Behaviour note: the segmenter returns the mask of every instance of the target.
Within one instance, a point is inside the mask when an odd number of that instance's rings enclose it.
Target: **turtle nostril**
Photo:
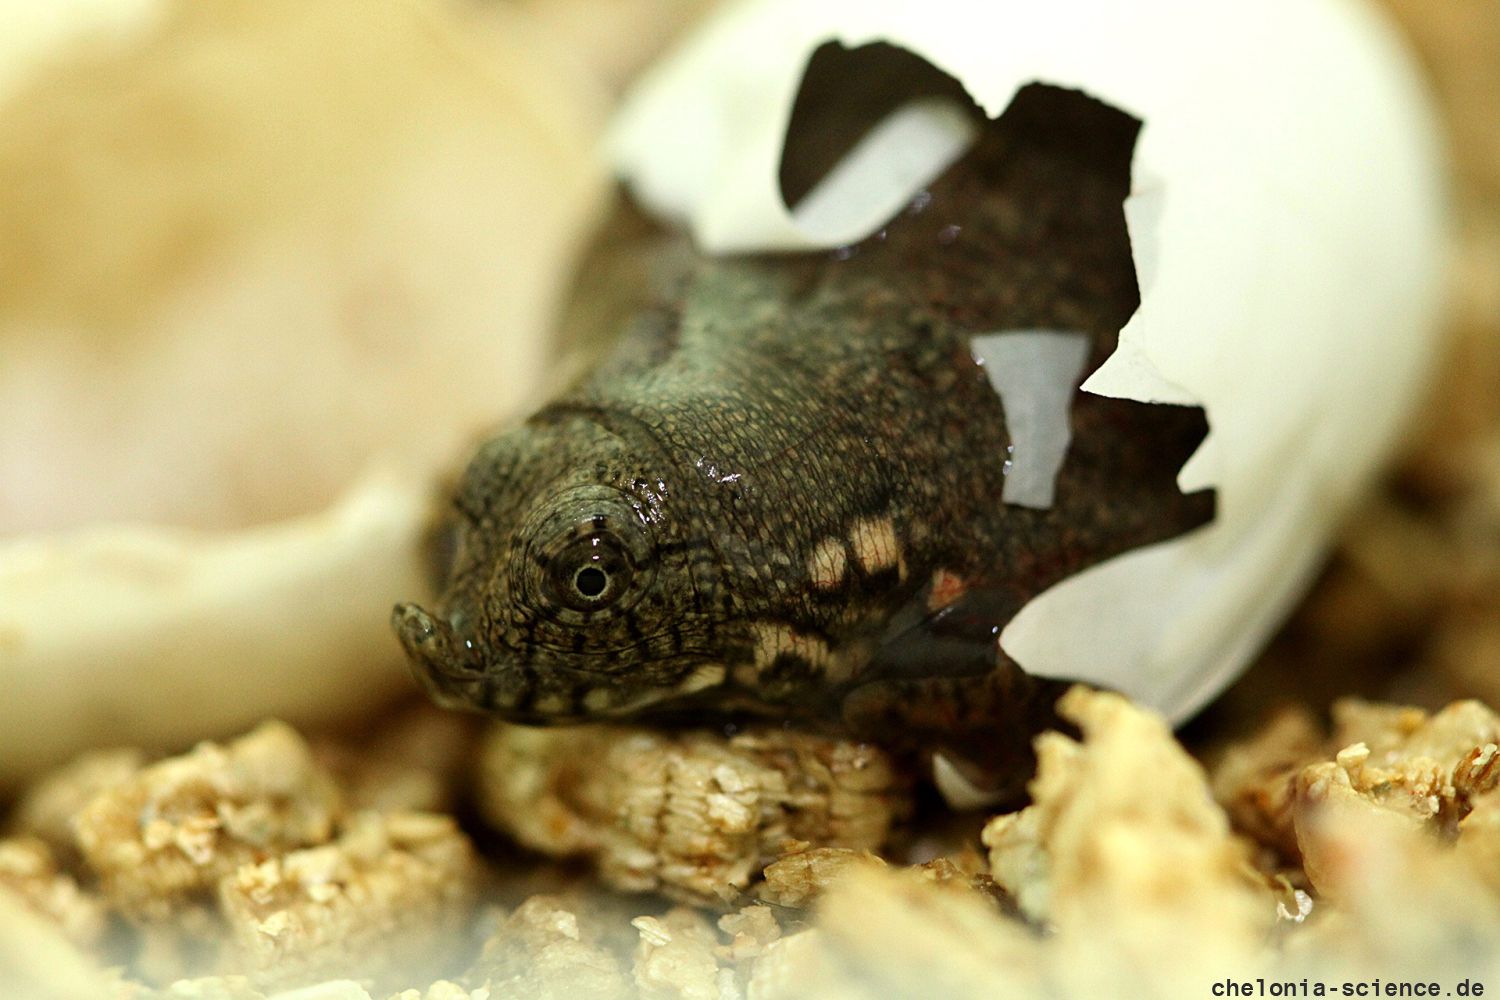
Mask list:
[[[439,642],[438,626],[429,615],[417,605],[409,603],[401,603],[394,607],[391,619],[392,626],[410,654],[425,658]]]
[[[464,650],[460,650],[451,626],[439,619],[435,619],[419,606],[411,603],[400,603],[392,611],[392,625],[414,666],[447,677],[471,677],[479,672],[470,664],[469,643],[464,643]]]

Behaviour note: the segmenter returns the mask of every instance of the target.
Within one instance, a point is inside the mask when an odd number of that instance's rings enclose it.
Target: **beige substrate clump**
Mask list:
[[[217,886],[218,905],[227,923],[233,954],[220,959],[221,965],[248,970],[258,982],[295,984],[326,975],[328,970],[360,968],[363,977],[383,978],[382,973],[406,975],[430,965],[441,968],[451,948],[462,945],[468,907],[476,888],[476,860],[468,842],[449,816],[404,812],[389,814],[361,813],[351,817],[337,841],[241,867]]]
[[[764,726],[728,738],[706,731],[667,733],[638,728],[533,729],[497,724],[486,739],[481,762],[480,805],[489,821],[527,847],[554,856],[583,856],[592,859],[606,884],[625,891],[656,891],[687,901],[729,900],[748,887],[766,865],[796,842],[856,850],[878,850],[911,808],[911,778],[874,746]]]
[[[44,841],[33,837],[17,837],[0,841],[0,889],[10,893],[31,909],[56,925],[68,940],[81,946],[98,945],[103,935],[106,911],[100,900],[84,893],[74,878],[61,870],[53,853]]]
[[[103,895],[124,913],[148,919],[165,918],[196,894],[202,894],[243,866],[273,855],[328,841],[341,806],[340,795],[330,776],[314,762],[310,749],[298,734],[282,724],[269,723],[226,747],[206,742],[188,754],[145,767],[125,781],[94,796],[71,820],[76,845],[100,882]]]
[[[1261,843],[1272,862],[1291,869],[1299,866],[1311,885],[1325,895],[1337,893],[1348,845],[1344,841],[1349,815],[1394,836],[1420,832],[1435,842],[1453,843],[1457,855],[1476,858],[1494,853],[1493,832],[1485,828],[1500,799],[1494,794],[1500,782],[1500,716],[1477,701],[1455,702],[1437,713],[1345,699],[1333,707],[1333,732],[1325,740],[1304,713],[1287,711],[1255,739],[1228,749],[1216,773],[1214,791],[1239,824]],[[1482,865],[1475,874],[1492,878]]]
[[[133,977],[160,983],[209,972],[244,976],[243,990],[316,982],[358,966],[362,979],[378,982],[438,968],[452,949],[462,949],[481,875],[475,852],[451,816],[402,808],[396,791],[429,789],[415,761],[383,795],[398,804],[384,811],[366,808],[355,793],[381,790],[374,776],[391,773],[378,741],[367,766],[335,775],[300,735],[281,723],[268,723],[227,745],[205,743],[180,756],[148,764],[133,750],[90,755],[45,779],[20,803],[13,817],[14,836],[0,842],[0,921],[28,923],[25,933],[50,944],[9,954],[0,948],[0,983],[32,980],[63,959],[87,975],[91,966],[123,961]]]
[[[1296,823],[1317,839],[1329,862],[1317,887],[1329,896],[1293,896],[1246,865],[1253,845],[1234,829],[1209,795],[1209,780],[1159,722],[1112,696],[1075,691],[1065,702],[1066,712],[1084,731],[1081,743],[1052,733],[1039,740],[1040,767],[1031,808],[993,820],[985,830],[995,880],[1017,896],[1031,923],[1010,919],[979,892],[939,891],[903,872],[856,866],[823,897],[813,928],[778,940],[752,970],[749,996],[768,998],[1135,996],[1203,997],[1224,980],[1303,984],[1364,982],[1376,976],[1437,983],[1448,991],[1464,979],[1486,982],[1500,972],[1500,899],[1486,876],[1500,843],[1473,818],[1490,815],[1493,792],[1482,793],[1455,835],[1405,822],[1390,824],[1392,787],[1377,780],[1345,784],[1337,810],[1322,802],[1297,811]],[[1405,720],[1386,764],[1395,770],[1420,770],[1419,759],[1485,760],[1462,746],[1487,732],[1475,705],[1459,705],[1432,717],[1400,708],[1370,709],[1365,719]],[[1307,760],[1297,775],[1320,774],[1335,761]]]
[[[576,872],[550,875],[555,891],[537,891],[549,862],[496,856],[488,871],[449,815],[351,807],[358,743],[330,744],[315,754],[293,731],[272,723],[225,747],[208,746],[130,771],[108,788],[91,784],[131,759],[120,754],[85,760],[40,785],[15,813],[16,836],[0,844],[0,982],[42,985],[13,995],[113,997],[126,1000],[497,1000],[504,997],[741,1000],[1101,996],[1205,997],[1218,981],[1365,982],[1374,976],[1455,985],[1500,977],[1500,715],[1472,701],[1434,712],[1361,702],[1341,703],[1327,735],[1309,717],[1281,716],[1204,768],[1159,720],[1119,697],[1078,688],[1061,705],[1082,736],[1042,735],[1030,806],[994,819],[950,853],[910,867],[882,841],[910,807],[910,780],[867,749],[786,732],[649,734],[635,729],[492,730],[477,777],[489,813],[532,845],[587,857],[618,886],[634,871],[653,896],[610,893]],[[391,750],[442,720],[417,713],[374,740],[368,759],[388,768]],[[435,758],[460,767],[462,739]],[[702,904],[667,908],[662,894]]]

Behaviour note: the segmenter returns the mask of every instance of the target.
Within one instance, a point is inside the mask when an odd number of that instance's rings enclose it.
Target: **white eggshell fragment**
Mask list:
[[[987,114],[998,116],[1021,87],[1034,82],[1078,89],[1141,120],[1126,211],[1141,294],[1140,309],[1121,333],[1119,349],[1083,386],[1107,397],[1204,406],[1211,433],[1178,477],[1183,490],[1217,489],[1215,522],[1188,536],[1123,555],[1064,581],[1030,602],[1002,633],[1001,646],[1031,673],[1106,684],[1180,720],[1217,692],[1251,657],[1309,582],[1340,518],[1390,450],[1424,385],[1439,323],[1446,220],[1434,118],[1407,53],[1375,11],[1357,0],[1094,0],[886,3],[863,0],[753,0],[733,6],[642,83],[618,123],[613,145],[618,170],[645,205],[687,227],[706,252],[743,252],[826,248],[866,237],[955,156],[953,134],[936,114],[900,125],[902,153],[884,174],[867,163],[837,168],[869,186],[863,193],[840,184],[841,211],[789,212],[778,187],[779,159],[801,73],[820,44],[885,41],[907,48],[958,79]],[[875,134],[849,158],[882,157]]]
[[[373,710],[399,682],[382,613],[404,594],[421,591],[423,576],[414,537],[426,512],[427,491],[406,477],[375,475],[330,509],[254,529],[219,532],[113,525],[13,540],[0,545],[0,671],[6,690],[0,700],[2,774],[26,774],[56,762],[60,755],[87,746],[134,744],[169,746],[195,734],[224,732],[269,715],[307,723]]]

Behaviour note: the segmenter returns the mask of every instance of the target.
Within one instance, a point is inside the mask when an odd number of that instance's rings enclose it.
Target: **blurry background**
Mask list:
[[[619,86],[680,25],[693,5],[666,0],[596,3],[482,3],[457,0],[269,0],[69,0],[60,4],[16,0],[3,13],[14,65],[0,79],[0,338],[6,361],[0,377],[0,533],[67,528],[103,519],[232,528],[305,513],[332,503],[376,453],[419,466],[455,446],[454,429],[502,417],[542,360],[535,338],[561,268],[602,182],[592,151]]]

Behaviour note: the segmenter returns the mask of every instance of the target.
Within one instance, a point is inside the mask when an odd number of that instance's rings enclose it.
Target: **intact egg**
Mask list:
[[[704,251],[729,254],[837,248],[869,237],[962,153],[973,136],[942,101],[904,103],[870,130],[809,195],[788,208],[781,163],[800,82],[815,52],[830,42],[851,49],[881,42],[910,51],[956,79],[986,114],[997,117],[1023,88],[1035,84],[1077,90],[1140,121],[1125,210],[1141,299],[1112,356],[1084,382],[1082,391],[1144,402],[1202,406],[1211,430],[1176,478],[1184,493],[1213,488],[1219,501],[1213,522],[1189,534],[1115,557],[1056,584],[1026,604],[999,635],[1002,649],[1030,674],[1113,687],[1179,721],[1212,697],[1244,666],[1306,588],[1341,519],[1396,443],[1427,382],[1441,317],[1446,221],[1441,159],[1432,110],[1408,54],[1376,11],[1355,0],[1228,2],[1066,0],[1051,4],[942,0],[913,4],[821,0],[753,0],[729,8],[641,82],[617,123],[611,146],[618,171],[643,205],[687,228]]]

